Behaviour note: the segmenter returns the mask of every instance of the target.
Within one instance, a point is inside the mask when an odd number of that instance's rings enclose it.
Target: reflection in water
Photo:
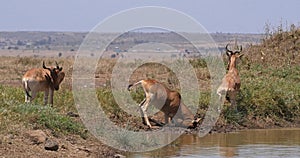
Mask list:
[[[134,153],[128,154],[128,157],[209,157],[207,156],[216,157],[300,157],[300,129],[269,129],[265,130],[248,130],[232,133],[225,133],[211,134],[201,138],[196,135],[183,135],[173,143],[161,149],[155,151],[143,153]]]

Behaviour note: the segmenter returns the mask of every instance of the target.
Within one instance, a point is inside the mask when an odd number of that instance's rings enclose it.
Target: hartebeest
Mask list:
[[[141,102],[139,106],[141,111],[142,119],[143,117],[143,122],[150,128],[152,127],[149,121],[147,114],[147,109],[149,105],[153,105],[158,109],[159,109],[164,113],[165,117],[165,124],[169,124],[171,120],[175,122],[176,125],[186,127],[193,127],[195,122],[200,121],[198,120],[194,120],[194,117],[192,113],[184,103],[182,102],[180,93],[176,91],[171,90],[168,88],[163,84],[155,80],[149,79],[146,80],[141,80],[135,83],[128,86],[128,90],[129,90],[134,86],[141,84],[144,91],[145,95],[146,98]]]
[[[236,109],[236,96],[240,89],[241,83],[238,71],[236,67],[238,57],[239,58],[244,55],[242,53],[241,55],[242,47],[241,45],[239,49],[240,50],[233,51],[228,49],[228,45],[230,44],[227,44],[226,47],[226,55],[228,56],[229,62],[228,60],[228,65],[227,67],[228,71],[227,73],[222,80],[222,82],[218,89],[217,90],[217,95],[218,93],[220,100],[222,97],[222,95],[227,95],[229,100],[233,109]]]
[[[59,86],[62,81],[63,81],[65,74],[62,70],[62,66],[60,68],[56,61],[56,67],[46,67],[44,61],[43,63],[43,68],[34,68],[27,71],[24,75],[22,79],[22,83],[25,91],[25,102],[31,102],[36,96],[39,91],[44,91],[44,104],[48,104],[48,97],[50,93],[50,103],[52,106],[53,102],[53,98],[54,90],[59,90]],[[31,96],[30,93],[29,93],[31,90]]]

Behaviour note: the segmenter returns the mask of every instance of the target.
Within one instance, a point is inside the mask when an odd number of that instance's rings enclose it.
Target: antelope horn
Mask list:
[[[59,69],[59,66],[57,62],[55,60],[56,66],[56,68]]]
[[[43,68],[48,70],[51,71],[51,69],[46,67],[45,64],[44,60],[43,62]]]
[[[43,61],[43,68],[46,69],[50,70],[51,69],[45,66],[45,61]]]
[[[44,61],[43,62],[43,68],[46,69],[46,67]]]
[[[226,52],[227,56],[230,56],[232,52],[232,51],[228,49],[228,47],[229,43],[228,43],[225,48],[226,48]]]
[[[225,48],[226,48],[226,51],[230,52],[230,50],[228,48],[229,43],[228,43]]]

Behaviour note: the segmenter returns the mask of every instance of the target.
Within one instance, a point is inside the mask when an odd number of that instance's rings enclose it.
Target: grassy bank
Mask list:
[[[236,122],[241,125],[245,125],[258,128],[277,127],[293,126],[294,125],[299,127],[300,119],[300,56],[299,52],[300,48],[300,29],[295,27],[294,25],[291,25],[290,29],[283,31],[281,27],[266,35],[261,44],[251,46],[244,51],[245,55],[241,62],[238,65],[242,82],[241,91],[238,100],[238,107],[239,111],[238,115],[226,111],[224,119],[230,122]]]
[[[300,46],[300,30],[292,27],[289,31],[280,31],[270,34],[263,39],[261,44],[247,47],[244,51],[244,57],[238,64],[242,84],[240,93],[238,96],[238,112],[233,111],[228,108],[229,103],[225,103],[225,106],[217,124],[216,128],[231,126],[247,128],[262,128],[292,126],[299,126],[300,122],[300,58],[299,54]],[[67,116],[68,112],[76,112],[71,89],[71,79],[73,60],[72,58],[48,58],[22,57],[0,57],[0,63],[2,76],[0,76],[1,85],[0,86],[0,128],[2,133],[8,130],[14,131],[14,124],[20,124],[27,127],[34,128],[43,128],[52,130],[55,133],[67,133],[79,135],[85,137],[84,127],[78,118],[74,118]],[[40,94],[32,104],[24,104],[24,95],[20,83],[21,76],[28,69],[34,67],[40,67],[43,59],[49,64],[56,60],[62,65],[67,75],[62,85],[61,90],[55,92],[54,105],[53,107],[42,105],[42,94]],[[117,60],[102,59],[96,70],[96,77],[97,95],[105,111],[117,124],[126,121],[135,125],[135,122],[140,122],[139,118],[126,114],[115,102],[109,86],[110,82],[110,74],[114,65]],[[179,89],[178,81],[174,73],[164,66],[157,64],[147,64],[134,71],[129,81],[134,81],[148,77],[157,79],[165,83],[170,87],[174,89]],[[197,114],[203,118],[210,101],[210,75],[204,60],[200,59],[194,59],[190,61],[195,69],[198,79],[201,84],[201,91]],[[142,100],[143,96],[141,89],[131,93],[133,98],[138,102]],[[139,123],[139,127],[144,126]]]
[[[226,102],[221,116],[218,125],[238,125],[247,128],[261,128],[287,126],[294,124],[299,124],[300,112],[300,66],[296,65],[284,67],[276,68],[270,66],[266,67],[259,64],[251,64],[249,69],[244,65],[243,61],[240,65],[240,71],[242,82],[241,92],[238,96],[238,112],[231,111],[229,107],[230,103]],[[85,137],[84,132],[84,128],[79,119],[75,119],[67,116],[68,112],[76,112],[71,89],[64,87],[59,91],[55,92],[54,103],[53,107],[41,105],[43,102],[43,93],[39,94],[36,100],[31,104],[24,104],[24,93],[21,87],[5,85],[0,85],[0,105],[1,131],[9,129],[12,124],[22,124],[31,128],[46,128],[51,130],[55,133],[64,133],[77,134]],[[106,113],[110,115],[112,120],[119,124],[123,122],[129,122],[135,125],[140,119],[129,115],[120,108],[114,100],[113,95],[109,87],[102,87],[97,89],[97,95]],[[210,102],[210,91],[201,92],[200,100],[198,106],[198,115],[204,117],[207,108]],[[132,93],[132,98],[138,102],[142,100],[143,94],[141,88]]]
[[[300,88],[299,75],[300,66],[292,66],[276,68],[268,67],[261,67],[261,65],[254,65],[253,63],[251,70],[242,69],[240,72],[242,83],[241,90],[238,96],[238,113],[233,112],[229,109],[225,109],[224,116],[225,121],[231,124],[236,124],[250,128],[261,128],[280,127],[299,126],[300,114]]]
[[[83,137],[86,137],[84,130],[84,126],[77,120],[71,118],[67,116],[67,112],[74,111],[72,100],[72,96],[70,91],[66,91],[58,92],[55,96],[55,104],[56,106],[52,107],[49,105],[41,105],[43,96],[40,93],[38,97],[33,103],[28,104],[24,103],[24,91],[20,88],[0,85],[0,115],[0,122],[1,132],[11,132],[17,130],[13,128],[15,124],[20,124],[28,128],[33,129],[49,129],[55,134],[77,134]]]

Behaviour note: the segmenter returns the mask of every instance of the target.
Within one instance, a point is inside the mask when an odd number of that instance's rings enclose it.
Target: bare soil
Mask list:
[[[47,134],[60,145],[58,151],[53,151],[45,150],[44,143],[40,144],[36,144],[32,143],[32,142],[28,136],[26,136],[25,131],[21,131],[14,134],[0,134],[1,141],[0,144],[0,156],[3,157],[33,157],[31,158],[38,157],[47,157],[51,158],[56,157],[114,157],[118,154],[122,154],[122,152],[107,146],[103,144],[95,138],[91,136],[87,139],[83,139],[78,136],[74,135],[64,136],[55,137],[50,134]]]

